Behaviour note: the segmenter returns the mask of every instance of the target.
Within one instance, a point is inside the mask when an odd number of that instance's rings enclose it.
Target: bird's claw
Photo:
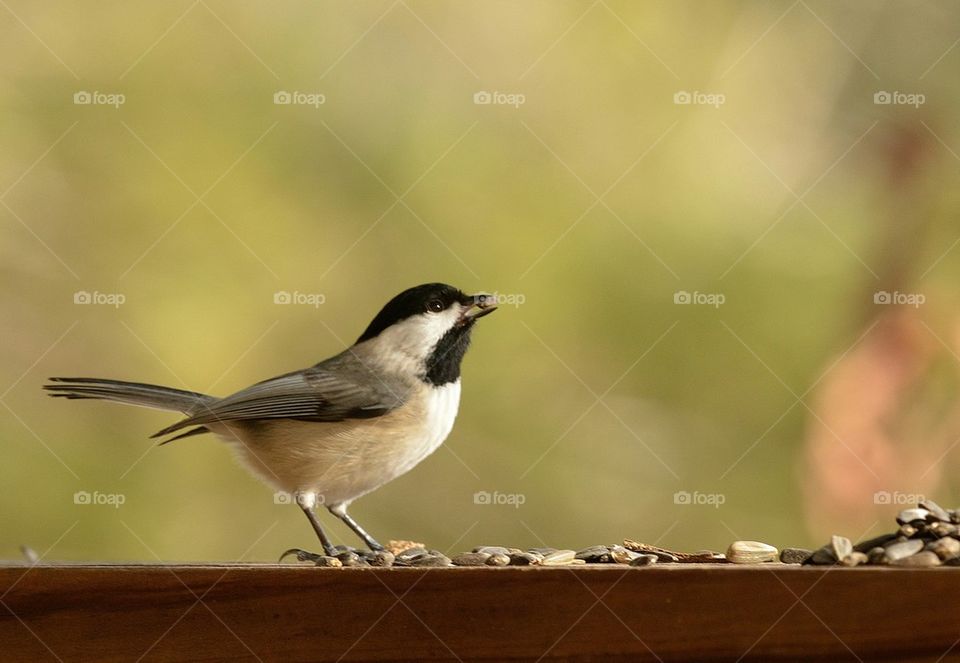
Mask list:
[[[323,558],[333,556],[311,552],[296,548],[292,548],[285,551],[280,557],[278,561],[282,562],[287,557],[292,555],[296,556],[297,561],[302,562],[310,561],[315,564]]]

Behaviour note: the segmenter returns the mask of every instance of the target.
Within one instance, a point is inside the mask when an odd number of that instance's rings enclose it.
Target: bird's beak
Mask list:
[[[497,309],[495,296],[483,293],[469,296],[469,301],[465,303],[466,308],[461,315],[461,321],[465,323],[473,321],[491,313]]]

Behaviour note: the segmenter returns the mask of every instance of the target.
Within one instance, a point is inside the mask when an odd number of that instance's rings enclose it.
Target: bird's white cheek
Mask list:
[[[458,320],[460,313],[458,307],[454,306],[447,310],[439,313],[422,314],[408,318],[383,331],[372,343],[385,352],[390,351],[402,353],[415,360],[421,360],[427,357],[440,339]]]

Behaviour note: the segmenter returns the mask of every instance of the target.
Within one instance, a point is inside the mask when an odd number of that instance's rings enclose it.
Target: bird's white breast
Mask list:
[[[460,379],[438,387],[429,387],[425,399],[425,419],[423,427],[419,433],[420,439],[417,444],[411,445],[408,463],[398,475],[410,469],[438,448],[448,436],[453,427],[458,411],[461,389]]]
[[[233,445],[246,465],[265,481],[282,490],[314,493],[328,505],[347,503],[406,473],[440,446],[452,430],[458,411],[461,387],[459,380],[438,387],[422,383],[402,406],[384,415],[374,418],[331,423],[288,420],[265,421],[255,426],[211,426]]]

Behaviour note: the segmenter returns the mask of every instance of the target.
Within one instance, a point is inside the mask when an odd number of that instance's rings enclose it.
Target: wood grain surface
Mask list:
[[[683,565],[636,568],[612,565],[569,568],[325,569],[306,566],[241,564],[233,565],[80,565],[0,566],[0,661],[166,661],[170,660],[355,661],[509,661],[513,660],[578,661],[790,661],[809,659],[828,661],[931,661],[960,659],[960,569],[808,568],[782,566]]]

